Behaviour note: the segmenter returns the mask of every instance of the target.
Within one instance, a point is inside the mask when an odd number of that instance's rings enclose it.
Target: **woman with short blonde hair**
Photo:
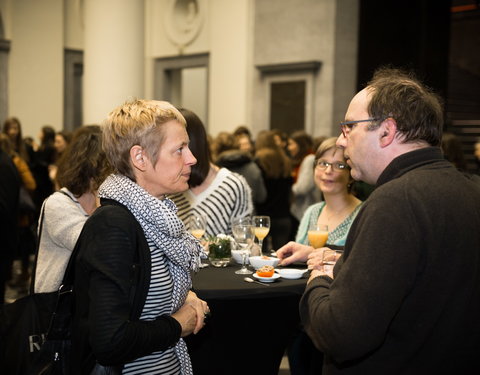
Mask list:
[[[88,374],[100,367],[109,366],[107,370],[125,374],[142,373],[147,374],[192,374],[192,369],[186,345],[182,338],[201,329],[209,309],[207,303],[199,299],[191,290],[191,273],[198,270],[201,247],[194,237],[188,233],[177,215],[177,207],[166,195],[187,190],[192,166],[197,162],[189,149],[184,117],[170,103],[159,101],[135,100],[128,102],[113,110],[105,121],[103,144],[107,156],[115,171],[101,184],[98,193],[102,204],[86,222],[76,245],[79,256],[75,270],[75,309],[72,328],[72,374]]]

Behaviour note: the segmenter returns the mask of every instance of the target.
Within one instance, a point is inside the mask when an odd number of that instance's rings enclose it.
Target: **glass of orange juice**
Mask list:
[[[314,249],[324,247],[327,241],[328,237],[328,226],[326,225],[320,225],[315,222],[315,223],[311,224],[308,231],[308,239],[310,244]]]
[[[189,231],[193,236],[199,240],[200,240],[205,233],[206,229],[206,219],[203,215],[197,214],[193,214],[188,220],[187,227]]]
[[[270,227],[270,217],[268,216],[254,216],[253,219],[254,233],[257,239],[258,239],[260,250],[260,255],[262,255],[262,250],[263,242],[264,238],[268,235]]]

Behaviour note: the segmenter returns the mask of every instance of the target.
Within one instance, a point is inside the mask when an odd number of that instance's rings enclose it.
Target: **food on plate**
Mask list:
[[[272,277],[274,273],[274,267],[270,266],[267,265],[260,268],[256,271],[257,275],[261,277]]]

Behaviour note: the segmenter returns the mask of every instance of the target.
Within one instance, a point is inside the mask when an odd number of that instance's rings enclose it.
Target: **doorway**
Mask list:
[[[184,56],[169,58],[161,58],[155,60],[155,82],[154,91],[155,99],[168,101],[177,107],[183,107],[195,112],[208,129],[208,94],[209,58],[208,54],[199,54],[197,55]]]

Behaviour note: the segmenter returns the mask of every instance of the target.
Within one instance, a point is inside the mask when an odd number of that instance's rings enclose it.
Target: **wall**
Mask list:
[[[84,32],[85,26],[84,11],[83,7],[84,1],[82,0],[64,0],[64,44],[65,48],[70,49],[79,50],[83,50],[84,46]]]
[[[249,20],[252,2],[248,0],[214,0],[211,7],[211,29],[210,72],[209,129],[211,134],[215,135],[219,132],[226,129],[233,129],[238,125],[247,123],[247,101],[252,99],[248,89],[249,72],[252,68],[249,50],[249,43],[252,31],[249,27]]]
[[[313,78],[313,118],[310,132],[314,135],[338,135],[338,129],[334,124],[340,120],[338,117],[341,111],[345,112],[349,102],[355,91],[355,84],[357,26],[356,17],[358,6],[358,0],[256,0],[255,5],[255,19],[254,66],[317,61],[321,62],[320,70]],[[265,94],[268,89],[266,79],[257,71],[254,78],[254,97],[259,99],[253,102],[252,117],[255,131],[269,128],[268,117],[265,111],[269,104]],[[346,56],[341,55],[346,52]]]
[[[210,56],[208,80],[209,93],[208,102],[208,121],[206,125],[210,134],[215,135],[222,130],[229,129],[248,122],[249,104],[252,96],[249,90],[250,81],[252,40],[252,14],[253,4],[252,0],[198,0],[202,10],[202,25],[197,37],[189,44],[181,47],[175,44],[168,35],[165,28],[172,2],[171,0],[146,0],[146,51],[147,55],[146,70],[146,95],[152,98],[154,90],[152,85],[153,79],[153,62],[155,58],[159,58],[186,55],[209,52]]]
[[[48,124],[57,129],[62,129],[63,113],[63,0],[16,0],[11,3],[11,11],[8,28],[11,32],[11,46],[9,58],[9,115],[18,117],[22,124],[23,134],[37,137],[41,126]]]
[[[141,27],[145,35],[143,67],[138,70],[145,69],[142,93],[137,95],[153,99],[154,87],[153,63],[156,58],[209,53],[207,128],[213,136],[222,130],[232,130],[240,124],[247,124],[255,134],[268,126],[263,116],[265,109],[265,85],[256,65],[318,60],[323,64],[314,79],[313,96],[313,135],[337,133],[336,125],[341,118],[355,90],[356,42],[358,0],[197,0],[202,8],[202,24],[195,39],[183,47],[174,44],[166,31],[173,0],[145,0],[145,25]],[[41,125],[49,123],[58,129],[62,127],[63,109],[63,48],[85,50],[87,39],[83,6],[97,2],[77,0],[0,0],[0,10],[5,13],[5,34],[12,42],[9,60],[9,114],[18,116],[23,123],[27,134],[36,136]],[[83,121],[96,121],[109,111],[98,107],[104,93],[97,99],[89,96],[90,103],[83,104],[90,109]],[[94,34],[106,29],[105,20],[100,21]],[[85,85],[99,84],[84,77]],[[110,15],[110,11],[105,11],[102,16]]]

